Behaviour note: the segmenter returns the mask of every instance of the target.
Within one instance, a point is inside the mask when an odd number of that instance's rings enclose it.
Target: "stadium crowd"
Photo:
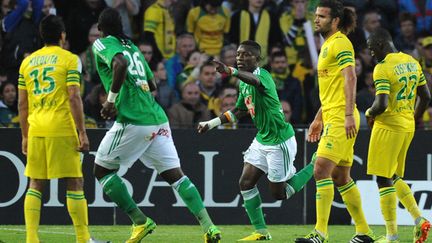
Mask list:
[[[216,117],[235,106],[239,81],[234,77],[227,77],[217,73],[212,59],[217,59],[231,66],[235,66],[237,44],[249,38],[259,43],[265,49],[261,65],[269,71],[275,80],[285,119],[295,125],[309,124],[320,106],[318,95],[316,68],[316,56],[323,41],[320,36],[313,33],[315,8],[319,0],[156,0],[81,0],[73,1],[51,0],[2,0],[0,15],[2,22],[0,64],[0,127],[18,127],[17,93],[18,70],[23,58],[42,46],[37,26],[44,15],[56,14],[65,20],[68,44],[63,47],[80,56],[82,65],[81,90],[88,128],[98,128],[110,127],[113,121],[103,119],[100,114],[101,107],[107,96],[96,70],[92,49],[92,45],[99,36],[97,23],[100,12],[107,6],[115,8],[121,13],[124,31],[138,46],[154,73],[159,88],[153,94],[167,113],[173,128],[194,126],[199,122]],[[375,64],[366,43],[369,34],[378,27],[384,27],[391,32],[397,49],[415,57],[421,64],[430,88],[432,84],[432,1],[402,0],[344,0],[345,7],[354,10],[358,17],[356,30],[348,36],[354,45],[357,77],[357,106],[362,115],[362,125],[366,126],[365,110],[372,105],[375,95],[372,73]],[[432,128],[432,103],[418,127]],[[248,117],[235,124],[221,128],[237,128],[253,122]]]

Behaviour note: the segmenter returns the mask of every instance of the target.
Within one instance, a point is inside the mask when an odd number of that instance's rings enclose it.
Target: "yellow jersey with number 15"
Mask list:
[[[419,63],[414,58],[409,55],[400,52],[398,53],[391,53],[386,56],[384,60],[377,64],[374,69],[373,75],[374,83],[376,90],[376,95],[381,94],[385,94],[389,95],[389,100],[387,109],[375,118],[374,126],[393,131],[411,132],[415,130],[415,125],[414,116],[417,87],[426,84],[426,80]]]
[[[27,91],[29,117],[28,115],[29,131],[29,136],[53,137],[68,136],[76,136],[76,127],[71,112],[67,87],[71,85],[80,85],[81,69],[82,69],[79,57],[66,50],[58,46],[45,46],[24,59],[20,67],[19,72],[18,88]]]
[[[318,60],[318,77],[319,93],[322,111],[325,112],[330,109],[335,108],[339,108],[344,109],[345,105],[345,96],[344,89],[345,81],[343,76],[341,70],[348,66],[355,66],[354,51],[352,44],[348,38],[342,33],[338,31],[327,39],[322,46],[321,49]]]

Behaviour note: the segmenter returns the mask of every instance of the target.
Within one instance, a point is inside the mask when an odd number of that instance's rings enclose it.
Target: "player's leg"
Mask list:
[[[26,243],[39,243],[38,232],[39,224],[40,220],[41,202],[43,189],[45,185],[47,180],[34,179],[30,179],[30,183],[25,197],[24,204],[24,211],[26,230]]]
[[[380,206],[384,221],[385,221],[386,231],[386,239],[391,242],[392,241],[397,241],[398,239],[397,225],[396,216],[396,212],[397,202],[396,191],[394,187],[391,179],[385,177],[377,176],[377,184],[379,189],[380,201]]]

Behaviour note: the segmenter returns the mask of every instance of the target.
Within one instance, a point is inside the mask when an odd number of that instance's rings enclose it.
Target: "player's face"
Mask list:
[[[367,41],[367,45],[370,51],[371,56],[376,58],[379,62],[380,61],[384,58],[383,48],[383,45],[382,45],[377,41],[370,38]]]
[[[332,24],[334,20],[331,16],[330,13],[331,13],[331,9],[326,7],[317,7],[315,14],[315,21],[314,19],[315,27],[315,31],[322,34],[330,32],[332,29]]]
[[[258,57],[250,50],[246,47],[242,45],[240,45],[237,51],[236,62],[237,60],[237,66],[239,70],[242,70],[252,72],[255,70],[258,65]]]

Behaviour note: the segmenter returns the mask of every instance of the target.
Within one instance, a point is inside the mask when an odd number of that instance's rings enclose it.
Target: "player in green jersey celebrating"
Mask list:
[[[238,77],[241,81],[239,88],[239,96],[235,108],[209,121],[199,123],[198,132],[203,133],[224,123],[233,122],[249,113],[258,131],[257,135],[244,155],[244,165],[239,184],[248,216],[255,229],[253,233],[239,241],[271,240],[271,237],[266,226],[261,206],[261,198],[256,184],[262,175],[267,174],[272,195],[279,200],[288,199],[295,193],[301,190],[306,183],[311,179],[313,172],[313,162],[297,173],[293,164],[297,150],[297,146],[292,125],[284,121],[284,114],[277,93],[275,83],[269,72],[258,66],[261,54],[261,48],[258,43],[249,40],[241,43],[237,51],[237,65],[239,70],[216,61],[218,72]]]
[[[189,209],[199,221],[205,233],[205,242],[220,242],[221,233],[212,222],[204,206],[200,195],[193,183],[182,172],[178,155],[174,145],[167,117],[161,106],[157,103],[151,93],[156,88],[153,75],[148,65],[140,51],[123,33],[120,14],[112,8],[107,8],[100,14],[98,26],[103,37],[95,41],[93,45],[96,66],[102,82],[108,94],[107,100],[103,105],[101,113],[105,118],[117,116],[116,121],[111,129],[107,132],[100,145],[96,155],[94,172],[96,177],[103,187],[104,192],[128,215],[133,222],[132,234],[127,243],[139,242],[156,228],[156,224],[139,209],[128,192],[126,187],[116,172],[121,165],[130,167],[138,158],[149,167],[155,169],[165,181],[169,183],[179,194]]]

